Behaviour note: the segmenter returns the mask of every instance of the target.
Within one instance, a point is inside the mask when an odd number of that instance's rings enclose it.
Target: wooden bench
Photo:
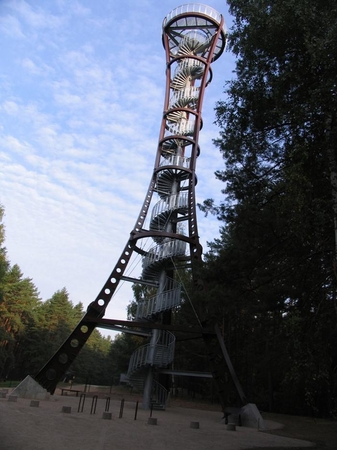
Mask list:
[[[78,397],[79,393],[83,393],[81,392],[83,391],[69,388],[61,388],[61,395],[63,396],[65,391],[73,392],[76,393],[76,397]]]

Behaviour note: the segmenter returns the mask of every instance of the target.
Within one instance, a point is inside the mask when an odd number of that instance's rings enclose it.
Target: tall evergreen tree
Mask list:
[[[2,377],[12,376],[16,376],[17,368],[20,364],[20,360],[24,352],[22,341],[27,326],[36,320],[38,307],[40,302],[38,291],[30,278],[23,278],[23,275],[18,265],[15,265],[6,271],[3,281],[3,300],[0,304],[0,313],[1,341],[0,345],[2,357]]]
[[[5,228],[3,222],[4,214],[5,214],[3,206],[0,203],[0,303],[3,299],[3,280],[9,264],[8,263],[6,255],[6,250],[4,246],[5,238]]]
[[[336,257],[337,178],[336,163],[336,135],[337,11],[336,2],[329,0],[315,4],[307,0],[287,0],[280,2],[265,0],[229,0],[229,4],[234,23],[229,39],[230,49],[236,56],[236,78],[227,84],[227,100],[217,104],[216,113],[221,136],[215,141],[224,158],[226,168],[215,173],[225,184],[225,200],[217,207],[210,200],[205,202],[204,209],[215,211],[223,222],[220,239],[212,243],[208,261],[207,277],[214,301],[209,306],[215,316],[223,318],[224,333],[233,353],[248,392],[260,398],[268,407],[290,412],[332,414],[336,406],[337,367],[336,338],[336,278],[334,272]]]

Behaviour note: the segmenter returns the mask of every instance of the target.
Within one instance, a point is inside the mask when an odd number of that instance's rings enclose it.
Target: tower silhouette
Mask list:
[[[171,11],[164,20],[162,38],[166,56],[166,86],[163,112],[154,167],[144,201],[134,227],[114,268],[95,300],[89,305],[85,314],[68,338],[35,377],[36,381],[53,394],[57,384],[61,380],[95,328],[99,326],[111,327],[122,326],[137,327],[149,336],[148,343],[139,348],[131,357],[128,373],[129,382],[144,391],[143,406],[149,408],[154,396],[161,403],[165,403],[167,386],[158,383],[155,371],[168,367],[173,360],[175,337],[171,325],[171,311],[181,303],[181,285],[176,275],[181,268],[190,268],[196,287],[202,284],[199,276],[202,251],[198,235],[195,188],[197,183],[196,162],[200,152],[198,141],[202,123],[201,114],[205,89],[212,79],[211,63],[220,57],[225,48],[226,40],[223,16],[212,8],[201,4],[185,4]],[[229,371],[239,393],[241,405],[246,402],[232,368],[218,329],[208,331],[199,324],[209,353],[213,377],[217,381],[223,409],[226,405],[227,378],[223,373]],[[137,283],[143,286],[143,295],[138,304],[134,323],[103,318],[108,304],[121,281]],[[137,279],[126,276],[126,270],[134,255],[142,257],[142,273]],[[150,248],[145,247],[151,241]]]

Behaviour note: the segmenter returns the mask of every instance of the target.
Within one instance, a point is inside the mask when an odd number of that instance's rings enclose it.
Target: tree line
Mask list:
[[[226,100],[216,103],[216,121],[221,133],[215,142],[224,159],[224,165],[215,175],[223,184],[224,200],[217,205],[209,198],[201,207],[204,212],[216,214],[221,224],[220,237],[212,242],[206,258],[205,277],[209,290],[199,303],[200,311],[221,321],[227,345],[248,396],[267,409],[292,413],[337,416],[337,301],[336,297],[337,259],[337,30],[337,3],[329,0],[315,4],[305,0],[285,0],[281,2],[262,0],[228,0],[234,22],[229,38],[229,49],[236,57],[235,78],[225,85]]]
[[[38,289],[30,278],[24,276],[17,264],[11,265],[8,260],[5,245],[5,231],[3,221],[4,209],[0,204],[0,380],[21,380],[27,375],[34,376],[55,352],[72,331],[84,314],[83,303],[73,304],[66,287],[56,291],[49,299],[42,301]],[[128,356],[133,352],[127,348],[132,344],[132,337],[126,338],[122,335],[117,335],[115,339],[103,336],[98,330],[94,330],[87,344],[72,366],[69,375],[79,383],[92,383],[106,385],[118,383],[120,373],[125,372],[128,366]]]

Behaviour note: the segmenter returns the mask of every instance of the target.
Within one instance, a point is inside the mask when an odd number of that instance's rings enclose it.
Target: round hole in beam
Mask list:
[[[110,279],[111,283],[115,284],[117,280],[115,279],[117,278],[111,278],[111,281]]]
[[[107,288],[104,290],[105,294],[110,294],[110,290],[111,289]]]
[[[82,325],[81,327],[81,331],[84,335],[85,334],[87,333],[89,329],[88,330],[88,326],[84,325]]]
[[[98,301],[98,305],[100,306],[104,306],[105,302],[103,299],[99,299]]]
[[[52,379],[53,381],[56,377],[56,371],[53,369],[48,369],[46,372],[46,378],[51,381]]]
[[[67,354],[63,353],[61,354],[60,354],[58,359],[61,364],[66,364],[68,360],[68,358]]]
[[[79,346],[79,342],[78,339],[72,339],[70,342],[71,347],[76,348]]]

